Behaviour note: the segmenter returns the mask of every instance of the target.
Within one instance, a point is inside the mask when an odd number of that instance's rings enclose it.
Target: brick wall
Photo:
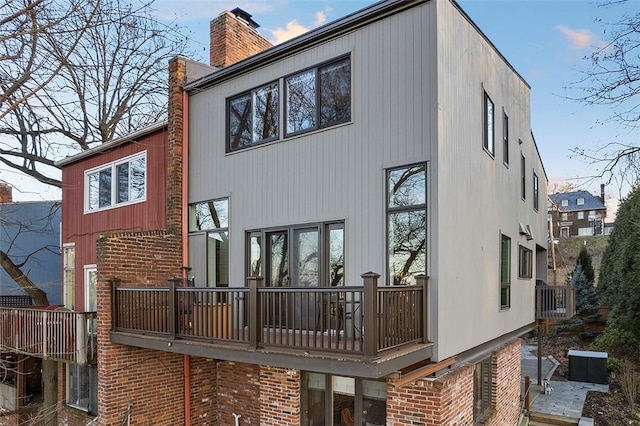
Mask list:
[[[260,417],[260,366],[256,365],[226,361],[218,362],[217,373],[217,380],[218,384],[217,393],[218,402],[217,411],[219,416],[218,421],[218,425],[222,426],[233,425],[234,421],[233,413],[241,414],[240,425],[262,425]]]
[[[394,426],[417,424],[428,426],[443,425],[473,425],[473,365],[462,365],[435,379],[421,379],[401,387],[395,387],[390,380],[387,389],[387,425]],[[516,424],[520,414],[521,370],[521,339],[515,339],[497,349],[492,353],[494,393],[492,397],[494,408],[483,424],[493,426]]]
[[[210,22],[210,66],[224,67],[240,61],[271,47],[273,46],[269,41],[260,35],[255,28],[253,28],[230,12],[226,11]]]
[[[436,379],[421,379],[401,387],[393,387],[393,382],[389,382],[387,389],[387,426],[396,426],[418,424],[427,426],[438,425],[473,425],[473,365],[463,365]]]
[[[260,401],[261,413],[260,424],[266,426],[275,426],[300,424],[300,373],[296,370],[289,370],[277,367],[261,366],[260,375]]]
[[[98,320],[98,425],[120,425],[127,417],[128,408],[131,403],[130,424],[176,425],[184,424],[184,395],[183,356],[110,343],[109,335],[111,324],[111,305],[109,279],[118,277],[124,286],[166,286],[168,276],[180,276],[182,263],[180,244],[176,235],[163,231],[150,231],[134,233],[114,233],[101,236],[98,242],[98,280],[97,284]]]
[[[196,357],[190,357],[190,385],[191,426],[212,426],[217,425],[217,405],[218,401],[217,396],[217,363],[212,359]]]
[[[520,414],[521,400],[521,339],[514,339],[514,340],[495,350],[493,354],[493,360],[494,396],[493,400],[495,409],[491,416],[484,423],[485,425],[494,426],[498,426],[508,424],[516,424]]]
[[[13,201],[12,198],[12,186],[4,182],[0,181],[0,203],[10,203]]]

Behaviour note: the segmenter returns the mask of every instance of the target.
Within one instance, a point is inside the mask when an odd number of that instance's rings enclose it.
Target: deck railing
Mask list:
[[[365,357],[376,357],[380,352],[408,344],[426,342],[426,294],[427,278],[422,276],[417,279],[417,285],[411,286],[377,287],[378,275],[373,273],[363,274],[363,286],[319,287],[263,287],[261,277],[248,278],[248,287],[215,288],[183,287],[181,279],[170,279],[168,287],[122,287],[118,280],[112,280],[112,331],[159,336],[168,338],[242,345],[250,349],[269,347],[359,354]]]
[[[576,315],[576,288],[573,286],[536,286],[536,319],[569,319]]]
[[[0,307],[0,348],[5,350],[40,358],[74,362],[83,365],[95,363],[97,356],[96,312],[76,312],[64,310],[50,310],[45,307],[21,308],[10,308]]]

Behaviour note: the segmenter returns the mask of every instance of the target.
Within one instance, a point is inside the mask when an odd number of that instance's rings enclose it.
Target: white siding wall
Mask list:
[[[487,42],[448,0],[438,0],[438,82],[439,128],[437,153],[434,157],[432,172],[432,205],[431,280],[438,302],[437,319],[432,329],[439,359],[453,355],[500,336],[534,321],[534,297],[536,244],[547,247],[546,219],[546,179],[531,134],[530,124],[529,89]],[[500,311],[500,249],[501,233],[511,238],[511,308]],[[483,150],[483,91],[487,92],[494,103],[495,133],[495,159]],[[533,279],[518,279],[518,244],[522,244],[533,251]],[[503,163],[503,112],[509,117],[510,160],[508,169]],[[526,201],[521,198],[521,151],[526,158]],[[539,176],[539,212],[533,209],[533,170]],[[519,223],[531,226],[534,239],[529,241],[519,233]]]

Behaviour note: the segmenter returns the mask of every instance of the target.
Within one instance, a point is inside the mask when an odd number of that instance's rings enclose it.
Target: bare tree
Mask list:
[[[105,142],[163,118],[166,113],[168,62],[171,57],[186,53],[187,39],[176,25],[162,23],[153,16],[152,3],[132,3],[114,0],[0,0],[0,164],[48,185],[61,187],[59,174],[55,168],[55,161]],[[31,295],[38,304],[48,304],[45,293],[31,281],[21,268],[21,260],[12,258],[11,253],[0,253],[0,264],[24,291]],[[44,400],[45,424],[56,425],[57,365],[46,359],[43,363]]]
[[[590,61],[590,68],[574,86],[581,91],[582,95],[574,98],[588,105],[605,105],[611,107],[613,114],[607,119],[616,121],[629,131],[629,136],[637,131],[640,124],[640,12],[636,11],[623,14],[618,22],[606,24],[608,40],[604,45],[598,48],[586,59]],[[637,142],[628,143],[613,141],[592,152],[576,146],[572,151],[597,167],[594,178],[604,178],[610,181],[615,176],[619,177],[629,170],[629,163],[633,164],[632,169],[638,169],[640,146]],[[615,7],[627,2],[627,0],[612,0],[602,5],[606,7]],[[631,185],[638,184],[637,178]]]

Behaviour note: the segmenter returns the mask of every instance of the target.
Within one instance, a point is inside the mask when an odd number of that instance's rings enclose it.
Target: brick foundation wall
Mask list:
[[[256,29],[239,19],[231,12],[226,11],[210,22],[210,66],[224,67],[240,61],[271,47],[273,46],[269,41],[260,35]]]
[[[217,392],[218,404],[217,408],[218,416],[218,425],[234,425],[234,420],[233,413],[241,414],[240,425],[262,425],[260,417],[260,366],[256,365],[232,362],[228,361],[218,362],[217,373],[217,379],[218,385]]]
[[[218,402],[217,395],[217,363],[212,359],[196,357],[190,357],[190,390],[191,426],[213,426],[217,425],[217,406]]]
[[[496,426],[516,424],[521,411],[521,339],[515,339],[495,350],[493,354],[493,363],[494,395],[493,399],[494,405],[494,412],[483,424],[490,426]]]
[[[260,405],[261,409],[260,418],[260,424],[266,426],[295,425],[300,423],[300,404],[301,400],[300,387],[300,373],[296,370],[291,370],[275,367],[261,366],[260,373]]]
[[[473,385],[474,365],[463,365],[435,379],[421,379],[401,387],[395,387],[392,380],[387,385],[387,425],[394,426],[417,424],[428,426],[443,425],[457,426],[474,424],[473,415]],[[521,370],[521,339],[515,339],[496,349],[492,354],[494,393],[492,397],[494,408],[489,416],[482,424],[490,426],[512,425],[517,423],[520,414]]]
[[[184,391],[183,356],[110,343],[111,313],[111,303],[109,279],[118,278],[124,286],[166,286],[168,276],[180,276],[182,263],[179,237],[166,231],[147,231],[149,232],[115,233],[102,235],[98,242],[98,279],[97,283],[98,323],[98,424],[102,426],[111,425],[121,425],[127,415],[128,407],[131,402],[130,424],[166,425],[170,426],[184,424]]]
[[[427,426],[444,425],[473,425],[473,365],[463,365],[436,379],[421,379],[401,387],[393,387],[393,382],[389,382],[387,389],[387,426],[393,426],[409,425],[418,424]]]

